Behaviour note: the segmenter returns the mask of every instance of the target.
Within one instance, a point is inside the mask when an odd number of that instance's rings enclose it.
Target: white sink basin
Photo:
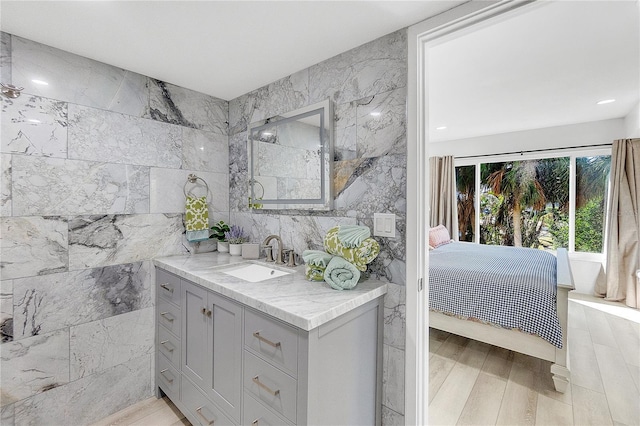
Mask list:
[[[289,274],[290,273],[269,267],[257,264],[244,264],[230,270],[224,271],[222,272],[224,273],[249,282],[258,282],[277,277]]]

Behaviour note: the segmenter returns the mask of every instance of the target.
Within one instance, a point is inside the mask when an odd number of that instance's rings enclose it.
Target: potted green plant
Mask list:
[[[211,232],[210,239],[217,239],[217,248],[219,252],[229,252],[229,245],[224,234],[230,230],[230,227],[222,220],[220,220],[211,227]]]
[[[229,253],[232,255],[241,255],[242,249],[242,243],[247,242],[248,238],[244,232],[243,228],[236,225],[231,226],[229,231],[225,232],[225,237],[229,244]]]

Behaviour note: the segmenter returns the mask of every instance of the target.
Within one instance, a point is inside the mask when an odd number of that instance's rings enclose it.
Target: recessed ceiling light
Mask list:
[[[41,123],[41,121],[36,119],[29,119],[26,121],[33,123]]]
[[[435,130],[443,130],[447,129],[447,126],[440,126],[435,128],[437,129]]]
[[[271,136],[274,134],[270,132],[263,132],[262,135],[265,136]]]
[[[613,99],[606,99],[597,102],[597,105],[601,105],[615,102],[617,100]]]
[[[371,112],[370,115],[376,117],[380,116],[382,114],[379,112]]]
[[[39,85],[48,85],[48,82],[42,80],[34,79],[33,78],[32,82]]]

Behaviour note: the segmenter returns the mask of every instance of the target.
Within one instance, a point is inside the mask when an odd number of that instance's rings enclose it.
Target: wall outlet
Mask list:
[[[389,237],[395,237],[395,221],[396,219],[395,214],[374,213],[374,236]]]

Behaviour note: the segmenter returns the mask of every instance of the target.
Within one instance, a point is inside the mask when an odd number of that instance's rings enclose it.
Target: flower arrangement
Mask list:
[[[220,221],[214,224],[211,228],[212,232],[210,236],[211,239],[215,239],[218,241],[225,242],[226,240],[225,233],[230,231],[230,229],[228,225],[222,220],[220,220]]]
[[[231,244],[241,244],[248,241],[248,236],[244,232],[243,228],[236,225],[232,225],[229,230],[224,234],[227,241]]]

